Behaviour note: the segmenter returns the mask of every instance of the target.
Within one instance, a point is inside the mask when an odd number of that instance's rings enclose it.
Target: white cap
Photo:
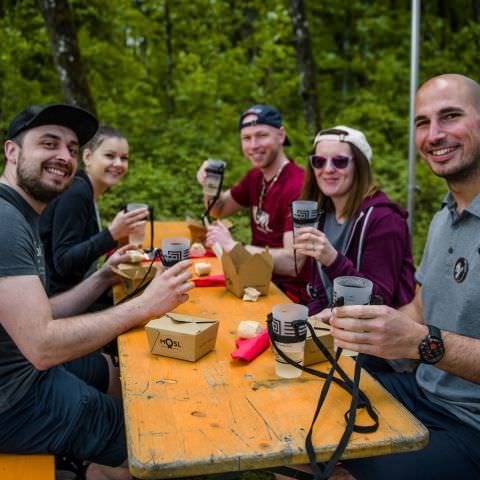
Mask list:
[[[320,141],[331,140],[349,143],[358,148],[371,164],[372,150],[365,136],[361,131],[345,126],[335,126],[335,127],[323,130],[317,133],[313,143],[314,149]]]

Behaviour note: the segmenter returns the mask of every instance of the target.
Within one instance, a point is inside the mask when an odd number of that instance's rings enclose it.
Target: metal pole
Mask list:
[[[410,98],[409,121],[409,142],[408,165],[408,202],[407,207],[409,215],[408,219],[408,223],[411,237],[413,237],[414,219],[414,196],[417,188],[416,181],[416,165],[415,130],[414,120],[415,110],[415,95],[418,85],[419,42],[420,24],[420,14],[421,0],[412,0],[411,5],[411,60],[410,83]]]

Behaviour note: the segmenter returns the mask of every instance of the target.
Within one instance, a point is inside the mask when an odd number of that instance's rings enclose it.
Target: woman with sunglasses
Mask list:
[[[313,152],[310,157],[301,199],[317,201],[321,213],[318,228],[306,227],[297,230],[294,246],[298,263],[302,264],[306,257],[311,257],[317,261],[309,291],[312,298],[309,304],[310,314],[317,314],[332,304],[332,292],[333,280],[340,276],[358,276],[367,278],[373,282],[373,295],[381,296],[385,304],[397,307],[411,301],[415,292],[414,269],[405,210],[391,200],[374,184],[371,166],[372,150],[363,133],[350,127],[339,126],[319,132],[315,138]]]

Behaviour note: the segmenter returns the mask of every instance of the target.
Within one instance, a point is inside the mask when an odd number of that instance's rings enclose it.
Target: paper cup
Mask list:
[[[296,232],[299,228],[310,226],[311,227],[318,228],[318,205],[316,201],[299,200],[292,202],[292,216],[294,236]]]
[[[306,322],[308,315],[308,311],[307,307],[297,304],[279,304],[272,307],[272,328],[274,335],[273,341],[282,352],[292,360],[300,365],[303,365],[304,353],[304,348],[306,336]],[[283,360],[274,348],[275,358],[275,371],[278,376],[284,378],[294,378],[298,377],[302,374],[301,370]]]
[[[137,226],[134,231],[129,234],[129,243],[138,246],[142,246],[145,241],[146,224]],[[128,212],[140,209],[148,209],[148,205],[139,203],[130,203],[126,205],[126,211]]]
[[[182,237],[176,237],[174,238],[167,238],[162,240],[162,262],[165,267],[170,267],[181,261],[189,258],[190,239]]]
[[[206,169],[206,180],[203,187],[203,192],[207,195],[213,197],[218,193],[222,182],[224,171],[226,165],[225,161],[213,159],[208,159],[208,163]]]
[[[373,287],[373,283],[369,280],[365,278],[353,276],[344,276],[335,278],[333,284],[333,296],[334,304],[340,301],[344,305],[369,305]]]

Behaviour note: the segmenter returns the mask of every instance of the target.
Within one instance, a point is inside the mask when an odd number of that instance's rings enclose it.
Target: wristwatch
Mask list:
[[[434,364],[438,362],[443,358],[445,351],[444,344],[441,335],[440,329],[432,325],[426,325],[428,328],[428,334],[420,343],[418,347],[421,361],[428,364]]]

